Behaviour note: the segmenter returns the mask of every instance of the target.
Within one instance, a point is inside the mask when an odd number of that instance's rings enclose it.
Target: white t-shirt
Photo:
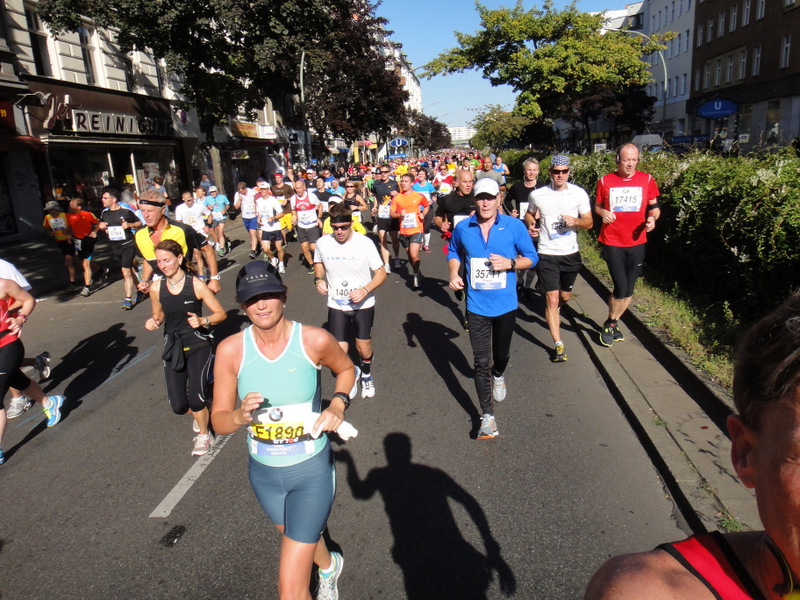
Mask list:
[[[175,210],[175,218],[176,220],[192,227],[198,232],[203,233],[205,222],[210,212],[206,206],[195,201],[191,208],[184,203],[179,205]]]
[[[241,217],[244,219],[251,219],[257,216],[256,206],[255,191],[248,188],[244,194],[237,191],[234,196],[234,205],[240,208],[241,212]]]
[[[383,267],[383,262],[373,242],[362,234],[353,231],[349,240],[343,244],[339,243],[332,234],[324,235],[317,241],[314,256],[314,262],[323,264],[326,271],[326,281],[328,288],[328,307],[348,311],[374,306],[375,301],[374,295],[371,291],[361,303],[353,304],[348,297],[350,292],[366,285],[372,280],[373,272]]]
[[[280,231],[281,227],[280,218],[269,223],[269,218],[274,217],[283,212],[283,204],[274,196],[271,195],[265,198],[261,197],[256,200],[256,208],[260,222],[260,230],[269,232]]]
[[[0,259],[0,278],[11,280],[18,284],[24,291],[30,291],[31,287],[32,287],[24,276],[19,271],[15,266],[6,260]]]
[[[591,213],[590,200],[586,192],[578,186],[568,183],[566,190],[554,191],[550,185],[533,191],[529,195],[528,213],[535,214],[539,209],[541,221],[538,253],[548,255],[569,255],[579,251],[577,233],[577,227],[567,227],[562,216],[571,216],[577,218],[582,214]]]

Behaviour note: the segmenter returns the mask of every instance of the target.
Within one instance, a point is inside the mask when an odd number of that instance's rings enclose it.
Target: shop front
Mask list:
[[[27,82],[32,91],[44,94],[44,106],[29,108],[30,131],[46,145],[50,179],[42,187],[49,187],[54,198],[62,202],[76,196],[83,197],[92,209],[100,209],[101,189],[106,186],[121,188],[126,184],[139,193],[155,185],[155,177],[160,177],[171,199],[180,198],[180,192],[188,183],[181,139],[176,138],[173,112],[167,100],[136,94],[97,89],[39,78],[29,78]]]

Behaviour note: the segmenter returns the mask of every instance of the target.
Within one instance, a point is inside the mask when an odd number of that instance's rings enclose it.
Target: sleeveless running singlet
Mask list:
[[[262,412],[261,423],[255,422],[258,411],[254,411],[254,422],[248,429],[247,443],[250,454],[255,460],[267,466],[280,467],[290,466],[304,461],[320,452],[327,444],[327,435],[323,433],[317,440],[310,439],[310,424],[306,424],[311,413],[319,413],[321,408],[321,388],[320,367],[312,362],[305,351],[302,339],[302,324],[294,322],[286,348],[278,358],[271,360],[261,353],[254,338],[252,325],[245,329],[243,335],[243,353],[238,375],[238,395],[240,400],[250,392],[260,392],[264,398],[260,408],[268,410]]]
[[[711,591],[718,600],[766,600],[728,543],[719,532],[693,536],[683,541],[658,545],[657,548],[667,552]]]
[[[8,299],[0,299],[0,327],[4,327],[0,332],[0,347],[5,346],[17,340],[18,336],[9,332],[7,322],[6,322],[10,315],[8,310],[9,304]]]
[[[166,277],[162,279],[159,294],[160,301],[165,317],[164,329],[166,333],[179,332],[185,334],[191,334],[194,330],[188,323],[188,312],[194,313],[201,317],[203,304],[202,300],[198,299],[195,294],[192,274],[186,274],[184,284],[179,294],[173,294],[169,291]]]

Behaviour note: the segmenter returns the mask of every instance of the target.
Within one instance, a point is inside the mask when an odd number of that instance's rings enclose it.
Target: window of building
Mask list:
[[[654,14],[652,17],[652,30],[654,31],[657,29],[656,24],[656,17]]]
[[[683,35],[679,33],[675,39],[674,41],[675,43],[675,55],[679,55],[681,50],[681,36]]]
[[[706,42],[709,43],[713,40],[714,25],[714,21],[713,17],[708,19],[707,23],[706,38]]]
[[[683,50],[684,52],[688,52],[689,51],[690,43],[690,29],[686,29],[685,31],[684,40],[684,46]]]
[[[163,97],[166,91],[165,80],[165,72],[160,59],[155,59],[155,68],[157,79],[157,83],[159,92]]]
[[[756,10],[756,14],[755,19],[758,20],[764,17],[765,11],[765,6],[766,0],[757,0]]]
[[[721,83],[722,73],[722,60],[717,58],[715,65],[715,70],[714,85],[718,87]]]
[[[785,7],[789,7],[794,6],[795,2],[795,0],[784,0],[784,5]]]
[[[760,73],[761,49],[761,44],[754,46],[753,51],[752,63],[752,67],[751,76],[758,76]]]
[[[26,22],[30,40],[34,64],[35,74],[42,76],[52,77],[54,73],[53,65],[50,56],[47,33],[42,24],[37,13],[33,9],[25,8],[25,12]]]
[[[679,0],[678,7],[678,15],[679,17],[682,15],[683,9],[683,1],[681,0]]]
[[[718,19],[717,36],[718,38],[723,36],[725,32],[725,26],[726,22],[725,15],[725,10],[719,12]]]
[[[729,31],[734,32],[737,26],[738,12],[738,3],[731,6],[729,13]]]
[[[702,45],[704,33],[704,27],[702,23],[701,23],[697,25],[697,29],[696,44],[698,48]]]
[[[784,34],[782,38],[780,64],[780,68],[785,68],[789,66],[790,55],[791,47],[791,34]]]
[[[703,84],[703,88],[704,90],[710,87],[710,64],[706,64],[704,67]]]
[[[80,43],[82,57],[84,65],[84,70],[88,85],[95,85],[97,82],[94,60],[94,47],[92,43],[94,32],[86,27],[79,27],[78,32]]]
[[[680,93],[682,95],[686,94],[687,90],[687,75],[688,74],[684,73],[681,78]]]
[[[750,20],[751,4],[751,0],[743,0],[742,26],[746,26],[749,25]]]
[[[686,8],[687,12],[691,9],[692,0],[687,0],[686,4]]]
[[[767,115],[765,131],[766,135],[765,143],[769,144],[774,144],[778,142],[780,134],[780,130],[781,104],[780,100],[769,100],[767,106]]]
[[[134,71],[133,64],[133,60],[130,58],[122,58],[122,65],[125,75],[127,90],[130,92],[136,92],[136,84]]]
[[[739,72],[738,79],[742,80],[746,77],[747,57],[747,50],[740,50]]]
[[[675,1],[673,0],[671,4],[671,11],[670,16],[671,14],[671,19],[669,20],[674,21],[675,19]]]
[[[694,87],[696,92],[701,90],[701,85],[700,87],[701,82],[701,72],[699,67],[695,69],[695,78]]]
[[[733,55],[729,55],[727,58],[726,81],[726,83],[730,83],[733,81],[734,71],[734,59]]]

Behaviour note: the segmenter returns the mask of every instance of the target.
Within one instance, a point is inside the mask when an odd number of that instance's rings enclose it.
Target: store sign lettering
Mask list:
[[[97,111],[89,111],[72,109],[72,130],[79,133],[126,135],[136,135],[169,136],[174,135],[174,127],[172,121],[168,119],[122,115]]]
[[[72,103],[71,98],[67,93],[61,98],[50,92],[45,97],[47,113],[42,125],[46,129],[54,129],[59,121],[71,121],[72,125],[71,130],[77,133],[106,134],[114,135],[169,136],[174,135],[174,127],[171,119],[165,118],[144,117],[124,114],[119,114],[102,111],[81,110],[80,105]]]

